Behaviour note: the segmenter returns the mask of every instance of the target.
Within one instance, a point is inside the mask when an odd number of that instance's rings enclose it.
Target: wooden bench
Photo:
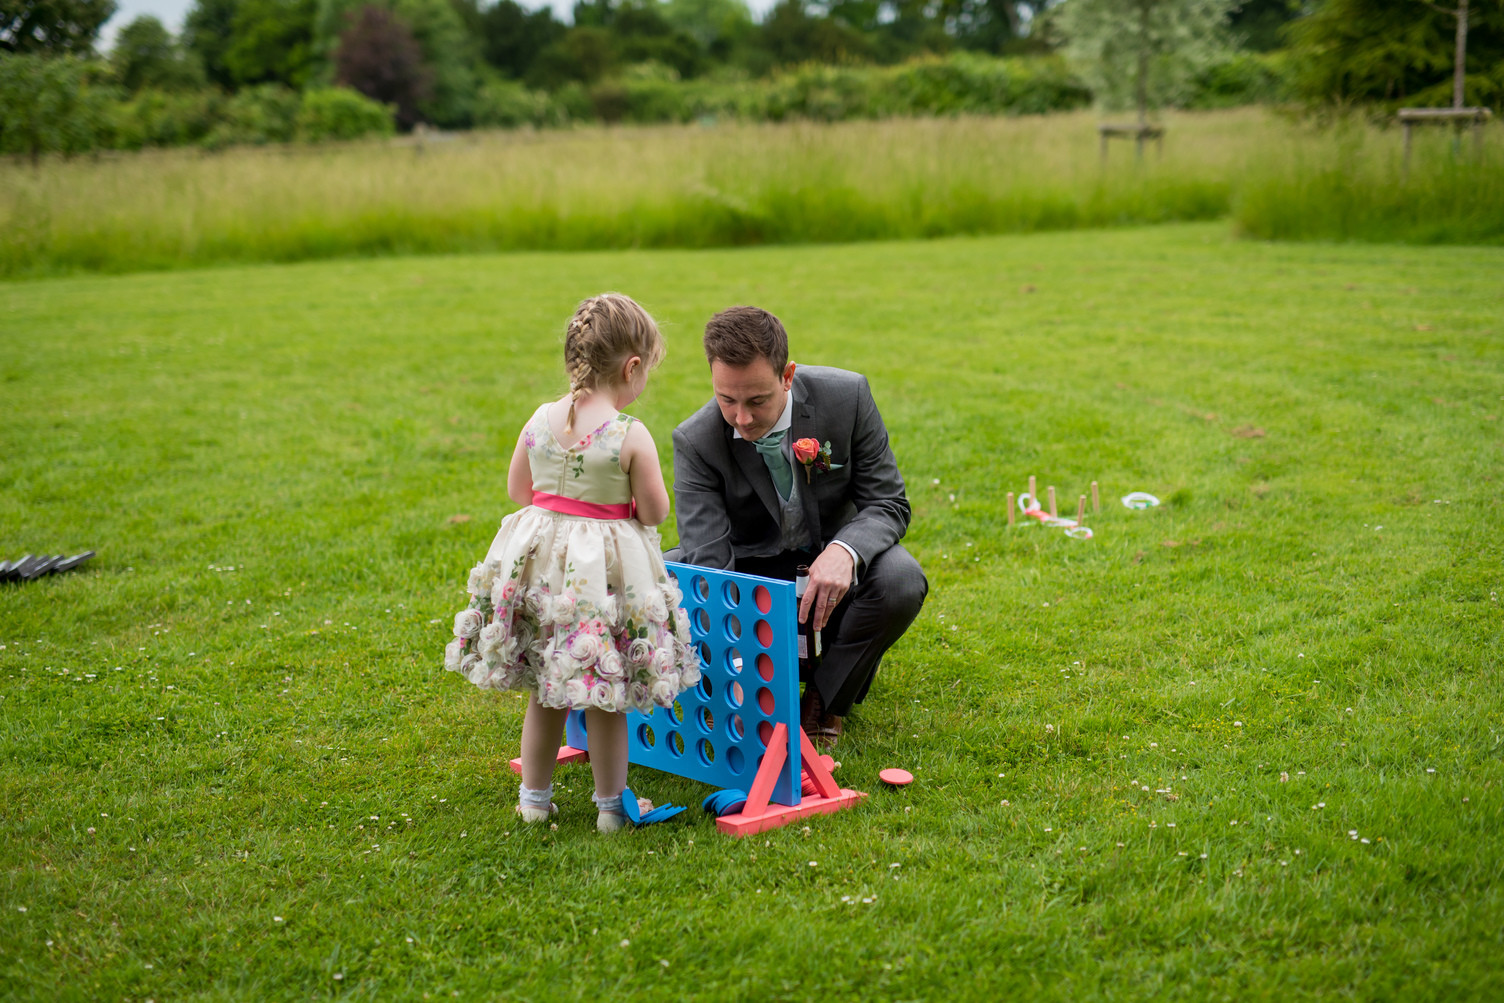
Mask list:
[[[1109,140],[1113,138],[1131,138],[1135,139],[1136,159],[1142,160],[1144,144],[1151,139],[1156,143],[1157,154],[1162,157],[1162,141],[1165,129],[1161,126],[1141,122],[1130,124],[1120,124],[1104,123],[1099,125],[1101,159],[1105,166],[1108,156]]]
[[[1403,108],[1398,111],[1397,117],[1404,129],[1404,172],[1408,176],[1412,145],[1412,128],[1418,124],[1450,124],[1455,126],[1460,141],[1460,133],[1465,126],[1470,126],[1473,134],[1475,153],[1481,155],[1482,145],[1482,125],[1492,117],[1491,109],[1479,107],[1454,107],[1450,108]]]

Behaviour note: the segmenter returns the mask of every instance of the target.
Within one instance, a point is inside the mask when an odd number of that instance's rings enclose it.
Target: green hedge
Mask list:
[[[146,147],[191,145],[203,142],[223,120],[226,97],[217,91],[169,93],[147,88],[113,107],[107,127],[99,138],[99,145],[120,149],[140,149]]]
[[[96,66],[73,57],[50,58],[35,54],[15,54],[0,52],[0,153],[29,155],[34,161],[43,154],[57,152],[72,154],[97,148],[101,135],[107,131],[115,89],[100,82]]]
[[[568,112],[553,96],[545,92],[530,90],[520,83],[513,81],[496,81],[482,86],[475,103],[475,125],[482,127],[499,127],[512,128],[524,126],[543,127],[565,125],[569,120]]]
[[[929,58],[894,67],[840,67],[809,65],[784,72],[765,80],[676,80],[661,73],[643,72],[597,84],[587,91],[574,84],[551,94],[508,81],[484,85],[477,99],[476,125],[486,127],[553,126],[582,121],[649,123],[679,123],[717,118],[757,121],[874,119],[898,116],[941,116],[961,114],[1037,114],[1081,108],[1091,102],[1091,94],[1057,57],[996,59],[961,53],[942,58]]]
[[[1282,52],[1269,53],[1237,53],[1208,67],[1198,78],[1189,106],[1198,109],[1228,108],[1252,104],[1267,104],[1289,101],[1293,93],[1288,55]]]
[[[233,145],[260,145],[289,142],[293,139],[302,102],[301,94],[277,84],[265,84],[242,90],[228,99],[224,106],[222,118],[205,138],[202,144],[210,148],[220,148]]]
[[[395,129],[392,109],[345,88],[317,88],[301,94],[275,84],[252,87],[229,97],[215,90],[173,94],[149,89],[115,105],[96,141],[100,147],[123,149],[191,145],[215,149],[238,145],[352,139],[368,135],[391,135]]]
[[[599,119],[607,121],[654,122],[685,122],[714,116],[763,121],[798,119],[833,121],[908,116],[939,116],[961,114],[1035,114],[1078,108],[1090,103],[1091,95],[1057,57],[991,59],[962,53],[943,58],[929,58],[894,67],[840,67],[811,65],[784,72],[766,80],[730,82],[706,81],[675,82],[658,79],[630,80],[600,84],[590,93]]]
[[[780,122],[795,119],[822,121],[972,114],[1023,115],[1070,110],[1089,105],[1093,95],[1058,56],[994,58],[962,52],[888,67],[806,65],[761,80],[715,79],[678,80],[672,71],[652,63],[629,68],[625,76],[587,88],[575,83],[553,92],[535,91],[515,81],[493,80],[480,86],[471,102],[475,126],[554,128],[577,122],[678,123],[719,119]],[[147,90],[120,101],[108,89],[88,89],[89,74],[72,63],[68,72],[45,73],[49,65],[14,62],[10,68],[16,93],[73,87],[71,96],[60,93],[53,106],[94,108],[88,115],[79,112],[65,137],[23,140],[24,123],[0,128],[0,148],[16,152],[40,143],[43,151],[74,152],[100,147],[131,149],[154,146],[202,145],[208,148],[392,134],[392,110],[345,89],[313,89],[303,95],[275,84],[252,87],[230,96],[214,91],[175,93]],[[1193,107],[1224,107],[1283,99],[1287,74],[1283,56],[1238,54],[1202,74]]]
[[[394,109],[347,88],[332,87],[312,89],[305,93],[296,117],[296,136],[304,142],[318,142],[332,140],[351,140],[370,135],[389,136],[395,132]]]

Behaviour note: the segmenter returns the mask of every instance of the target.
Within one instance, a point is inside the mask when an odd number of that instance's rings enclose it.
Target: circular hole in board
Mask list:
[[[771,723],[767,721],[763,721],[758,724],[757,730],[759,741],[765,749],[768,746],[773,736],[774,729]]]
[[[733,680],[726,689],[726,701],[729,707],[735,709],[740,707],[744,700],[744,692],[741,684],[737,681]]]
[[[684,722],[684,712],[682,704],[676,699],[668,710],[668,714],[672,721],[677,724]]]
[[[757,655],[757,667],[758,675],[765,681],[772,681],[774,674],[774,664],[770,656],[765,653]]]
[[[694,647],[700,659],[702,672],[711,666],[712,651],[708,643],[702,641],[694,645]]]
[[[708,614],[704,608],[697,608],[691,615],[691,625],[697,636],[702,637],[706,636],[709,632],[710,628],[710,622]]]
[[[685,747],[684,739],[680,733],[676,731],[670,731],[667,736],[666,747],[670,755],[677,758],[683,755]]]
[[[697,712],[697,720],[699,728],[704,734],[709,735],[713,734],[715,725],[715,719],[713,714],[708,707],[701,707]]]
[[[756,696],[758,707],[764,715],[771,717],[774,713],[776,709],[776,703],[772,691],[766,687],[762,687],[757,690]]]
[[[768,621],[759,619],[755,624],[754,631],[757,641],[762,648],[770,648],[773,641],[773,632],[771,626]]]
[[[707,578],[697,575],[692,578],[691,585],[691,589],[694,595],[702,602],[707,600],[710,592]]]
[[[728,716],[727,721],[727,732],[730,739],[734,742],[741,742],[745,736],[744,724],[740,715],[733,713]]]
[[[641,724],[638,729],[637,735],[640,742],[644,747],[650,749],[654,747],[656,737],[650,725],[646,724]]]
[[[728,614],[724,621],[724,627],[726,638],[732,642],[740,640],[742,633],[742,627],[741,622],[735,614]]]
[[[730,675],[735,676],[739,675],[742,671],[744,663],[740,652],[736,647],[727,648],[725,661],[727,671]]]
[[[739,586],[733,581],[729,581],[724,584],[723,593],[725,603],[728,608],[734,608],[739,605],[741,599]]]
[[[713,765],[715,761],[715,752],[714,748],[708,740],[702,738],[696,744],[696,751],[699,759],[702,764],[708,766]]]
[[[740,775],[743,771],[745,767],[745,757],[741,750],[734,746],[727,748],[725,757],[727,766],[734,775]]]
[[[708,700],[713,694],[713,685],[708,675],[702,675],[697,688],[700,696],[704,699]]]
[[[770,612],[772,601],[770,592],[765,586],[759,585],[754,588],[753,595],[755,606],[761,613],[766,614]]]

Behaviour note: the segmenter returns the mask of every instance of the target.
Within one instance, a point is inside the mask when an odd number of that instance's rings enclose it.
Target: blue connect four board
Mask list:
[[[652,715],[629,713],[629,761],[722,788],[750,788],[777,722],[787,724],[787,758],[770,800],[790,807],[800,803],[801,779],[797,637],[795,588],[791,582],[670,562],[666,566],[683,593],[694,646],[701,656],[702,682],[681,694],[672,709],[656,708]],[[569,746],[588,750],[583,711],[569,714],[566,731]]]

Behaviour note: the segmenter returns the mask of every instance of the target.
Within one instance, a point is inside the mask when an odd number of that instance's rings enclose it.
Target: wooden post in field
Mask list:
[[[1078,509],[1076,517],[1076,521],[1078,525],[1082,524],[1084,520],[1086,501],[1086,494],[1079,495]]]
[[[1010,528],[1015,525],[1015,496],[1013,492],[1008,492],[1006,495],[1007,519]]]
[[[1058,512],[1056,498],[1056,491],[1054,485],[1047,486],[1048,502],[1048,508],[1051,518],[1058,518]]]
[[[1028,482],[1028,493],[1030,501],[1030,508],[1039,509],[1039,500],[1037,495],[1036,478],[1034,475],[1030,475]]]
[[[1099,491],[1098,482],[1094,480],[1090,483],[1093,513],[1100,512]]]

